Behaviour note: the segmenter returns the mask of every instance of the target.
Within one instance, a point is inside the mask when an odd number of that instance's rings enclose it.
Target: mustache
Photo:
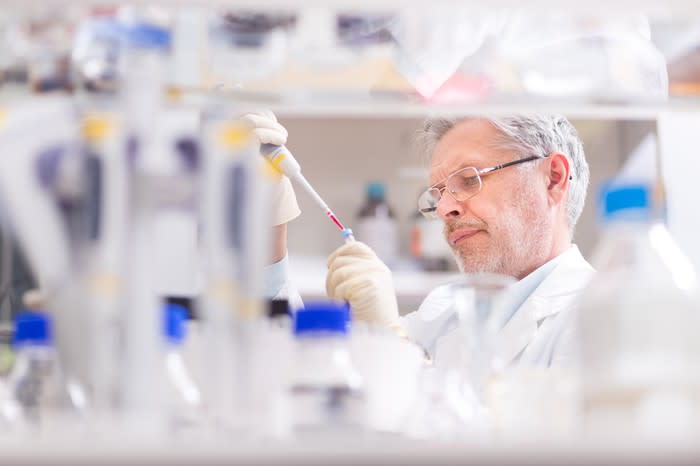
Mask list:
[[[462,219],[452,222],[445,222],[444,229],[444,234],[448,235],[453,232],[462,229],[470,229],[487,230],[488,226],[485,222],[474,219]]]

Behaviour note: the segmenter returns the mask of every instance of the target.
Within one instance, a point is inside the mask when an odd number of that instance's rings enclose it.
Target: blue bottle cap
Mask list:
[[[366,192],[369,199],[374,200],[381,201],[385,199],[385,187],[383,183],[379,182],[371,182],[367,184]]]
[[[318,301],[320,302],[307,303],[304,308],[296,312],[294,318],[294,331],[297,336],[318,333],[322,334],[326,333],[342,334],[346,334],[348,329],[348,323],[350,319],[350,309],[348,304],[339,302],[329,301]]]
[[[168,303],[163,306],[164,332],[165,336],[170,343],[177,345],[182,344],[186,337],[186,331],[187,311],[184,306],[172,303]]]
[[[20,346],[29,344],[34,345],[43,345],[48,346],[53,343],[52,321],[50,316],[46,312],[26,311],[22,311],[16,315],[14,322],[15,323],[14,346]]]
[[[608,220],[621,218],[626,219],[648,220],[651,212],[651,200],[650,191],[647,185],[643,184],[629,184],[621,185],[607,184],[602,187],[600,193],[601,217],[604,221]]]
[[[122,36],[125,44],[129,46],[142,48],[165,49],[169,48],[171,43],[171,35],[170,31],[164,28],[151,24],[141,22],[139,23],[127,24],[122,27]]]

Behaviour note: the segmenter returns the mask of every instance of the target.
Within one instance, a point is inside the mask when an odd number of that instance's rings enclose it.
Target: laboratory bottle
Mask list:
[[[294,332],[296,340],[296,355],[292,373],[289,394],[290,407],[289,412],[293,435],[303,437],[307,435],[314,437],[347,433],[356,434],[364,430],[366,411],[365,391],[362,378],[356,370],[351,359],[348,335],[349,310],[347,305],[333,302],[308,303],[305,308],[297,311],[294,318]]]
[[[393,210],[386,200],[384,183],[372,182],[367,184],[365,203],[359,211],[357,229],[357,239],[365,243],[372,248],[381,260],[391,266],[397,258],[398,252],[398,240],[397,223]]]
[[[129,433],[134,435],[159,437],[167,427],[169,415],[164,394],[167,389],[167,382],[164,377],[158,377],[163,366],[162,317],[161,303],[157,296],[158,262],[157,233],[162,211],[168,203],[168,196],[164,194],[172,185],[172,175],[178,172],[178,161],[171,151],[160,150],[157,135],[161,134],[166,112],[163,99],[170,60],[170,32],[147,17],[147,11],[135,11],[134,20],[123,24],[123,46],[120,50],[120,103],[130,142],[127,147],[128,157],[132,164],[127,188],[128,208],[126,218],[128,246],[124,255],[125,297],[120,317],[123,325],[119,388],[122,417]]]
[[[700,354],[698,294],[695,272],[691,263],[684,255],[655,211],[650,190],[644,185],[628,185],[609,186],[602,193],[601,215],[603,234],[592,257],[592,264],[598,272],[582,295],[578,312],[578,333],[582,390],[583,424],[586,430],[597,435],[618,434],[658,438],[697,434],[700,417],[699,404]]]
[[[86,408],[87,402],[83,388],[76,382],[67,380],[61,370],[57,354],[53,342],[52,321],[49,315],[42,312],[22,311],[15,318],[15,332],[14,337],[15,361],[7,381],[6,396],[2,403],[2,415],[10,430],[15,433],[48,432],[65,434],[78,427]]]
[[[410,253],[417,260],[419,267],[423,270],[432,272],[447,271],[451,268],[456,268],[456,264],[448,244],[444,237],[443,228],[443,223],[438,220],[433,220],[425,218],[420,212],[416,212],[412,219],[410,234]]]
[[[292,315],[290,311],[288,299],[273,299],[268,301],[267,315],[270,322],[273,326],[291,330],[292,326]]]
[[[164,318],[164,334],[166,346],[165,357],[165,368],[168,381],[169,407],[171,426],[171,432],[177,433],[190,430],[201,426],[202,416],[202,398],[201,393],[183,354],[184,343],[187,337],[187,310],[183,305],[168,303],[163,306]]]

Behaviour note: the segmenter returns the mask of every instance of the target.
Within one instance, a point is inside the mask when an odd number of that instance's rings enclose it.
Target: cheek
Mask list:
[[[479,193],[486,195],[474,199],[474,201],[470,206],[470,212],[477,218],[489,226],[489,229],[496,227],[503,222],[503,217],[514,210],[516,204],[514,199],[503,196],[503,193],[497,193],[490,192],[488,193]]]

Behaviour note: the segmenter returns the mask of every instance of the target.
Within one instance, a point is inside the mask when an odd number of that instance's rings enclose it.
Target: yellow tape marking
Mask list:
[[[249,143],[251,134],[251,131],[246,127],[238,125],[231,125],[226,127],[221,131],[219,139],[224,146],[228,148],[239,148]]]
[[[112,133],[114,126],[107,117],[92,115],[85,118],[82,125],[82,132],[85,138],[91,141],[98,141],[103,139]]]

